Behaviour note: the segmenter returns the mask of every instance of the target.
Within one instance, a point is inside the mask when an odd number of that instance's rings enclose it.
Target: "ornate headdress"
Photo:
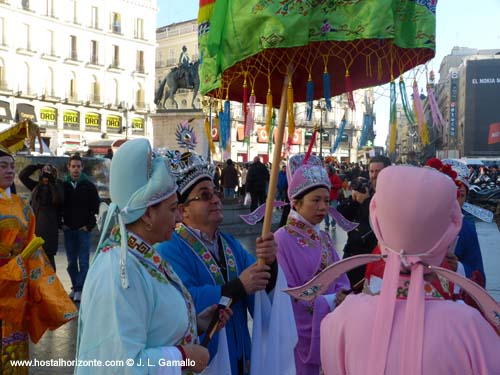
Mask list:
[[[170,163],[163,157],[155,157],[148,140],[143,138],[128,141],[121,146],[115,154],[111,162],[110,175],[110,195],[112,202],[108,211],[98,247],[99,249],[112,218],[117,211],[121,237],[121,246],[120,275],[123,288],[128,288],[128,279],[126,273],[127,234],[125,224],[133,223],[143,215],[148,207],[158,203],[172,196],[177,190],[176,180],[170,169]]]
[[[0,144],[0,157],[6,156],[10,156],[10,157],[14,158],[12,154],[7,148]]]
[[[302,193],[314,187],[324,187],[330,190],[331,184],[326,170],[323,166],[320,158],[314,155],[310,155],[307,161],[304,164],[305,154],[298,154],[290,157],[287,170],[287,176],[289,184],[288,191],[288,196],[291,202]]]
[[[176,159],[172,153],[167,153],[167,156],[170,160],[173,174],[175,175],[178,187],[178,191],[181,197],[186,195],[196,183],[203,179],[213,180],[215,169],[213,165],[207,161],[200,155],[193,152],[186,152],[181,155],[180,159]]]

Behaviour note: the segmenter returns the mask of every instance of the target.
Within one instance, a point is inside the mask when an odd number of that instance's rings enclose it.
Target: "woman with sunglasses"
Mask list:
[[[288,191],[288,196],[292,206],[286,226],[278,230],[275,235],[278,246],[278,263],[283,268],[289,288],[302,285],[324,269],[339,259],[329,233],[320,229],[320,225],[328,212],[330,200],[330,179],[320,159],[312,154],[305,164],[303,154],[290,157],[287,171],[289,184]],[[343,290],[348,290],[350,286],[348,277],[344,274],[321,296],[311,303],[294,300],[292,304],[294,312],[299,341],[295,348],[295,364],[298,375],[320,375],[320,338],[319,333],[321,320],[335,308],[344,293],[337,293]]]
[[[126,142],[116,153],[112,159],[110,173],[110,194],[112,200],[103,230],[100,244],[84,285],[80,309],[77,357],[78,361],[113,361],[110,366],[104,367],[81,366],[76,368],[76,374],[116,373],[123,374],[180,374],[184,368],[198,373],[208,365],[209,354],[207,349],[197,344],[198,333],[207,329],[216,307],[212,306],[197,316],[191,296],[170,266],[157,252],[154,244],[170,239],[178,219],[177,186],[164,157],[154,157],[147,139],[137,139]],[[118,225],[113,228],[106,241],[102,242],[110,220],[117,213]],[[230,312],[226,311],[221,317],[221,324],[225,323]]]

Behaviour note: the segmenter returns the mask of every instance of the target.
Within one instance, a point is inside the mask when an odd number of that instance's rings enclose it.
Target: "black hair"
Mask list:
[[[370,159],[370,160],[369,164],[374,163],[383,163],[384,167],[384,168],[389,166],[391,165],[391,161],[388,157],[381,155],[377,155]]]
[[[300,200],[302,199],[308,194],[314,190],[318,189],[319,188],[324,188],[328,190],[329,191],[328,187],[323,185],[316,185],[307,189],[299,194],[295,197],[294,196],[293,200]]]
[[[71,164],[71,161],[80,161],[83,165],[83,163],[82,159],[79,153],[76,153],[70,157],[68,164]]]

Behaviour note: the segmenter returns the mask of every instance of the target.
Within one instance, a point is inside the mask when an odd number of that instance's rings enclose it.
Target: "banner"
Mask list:
[[[85,114],[85,130],[88,131],[93,131],[100,132],[101,121],[101,117],[100,114],[90,112]]]
[[[489,130],[488,144],[492,144],[499,143],[500,141],[500,121],[499,123],[495,123],[490,125]]]
[[[71,110],[67,110],[63,112],[63,125],[64,129],[73,130],[80,130],[80,112]]]
[[[106,119],[106,128],[108,133],[120,133],[121,131],[121,120],[122,120],[120,116],[112,115],[108,115]]]
[[[143,135],[144,133],[144,120],[145,119],[136,117],[137,118],[132,118],[132,133],[135,134],[139,134]]]
[[[40,114],[40,119],[38,125],[42,126],[51,127],[57,127],[57,109],[52,107],[42,107],[39,112]]]

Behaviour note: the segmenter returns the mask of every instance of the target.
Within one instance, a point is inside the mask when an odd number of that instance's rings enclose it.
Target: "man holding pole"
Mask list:
[[[215,356],[219,353],[228,352],[232,374],[249,374],[251,354],[251,342],[247,324],[247,312],[252,312],[254,319],[254,346],[257,321],[268,322],[272,311],[259,318],[254,315],[254,295],[261,290],[269,293],[275,288],[278,277],[278,266],[276,260],[276,245],[272,232],[256,239],[255,253],[264,264],[257,264],[254,257],[233,237],[218,230],[223,218],[221,202],[214,189],[213,175],[214,167],[206,162],[201,156],[187,151],[178,162],[173,161],[175,169],[179,171],[177,178],[179,198],[179,208],[182,218],[182,222],[170,241],[158,245],[158,251],[172,266],[192,295],[197,311],[201,311],[206,307],[218,303],[222,296],[232,298],[233,316],[226,325],[224,334],[216,334],[208,345],[212,360],[211,366],[215,367],[220,359]],[[278,290],[280,286],[267,298],[270,308],[280,304],[285,306],[285,310],[292,314],[290,299]],[[280,320],[287,321],[287,313],[280,315]],[[295,343],[291,338],[292,350]]]

